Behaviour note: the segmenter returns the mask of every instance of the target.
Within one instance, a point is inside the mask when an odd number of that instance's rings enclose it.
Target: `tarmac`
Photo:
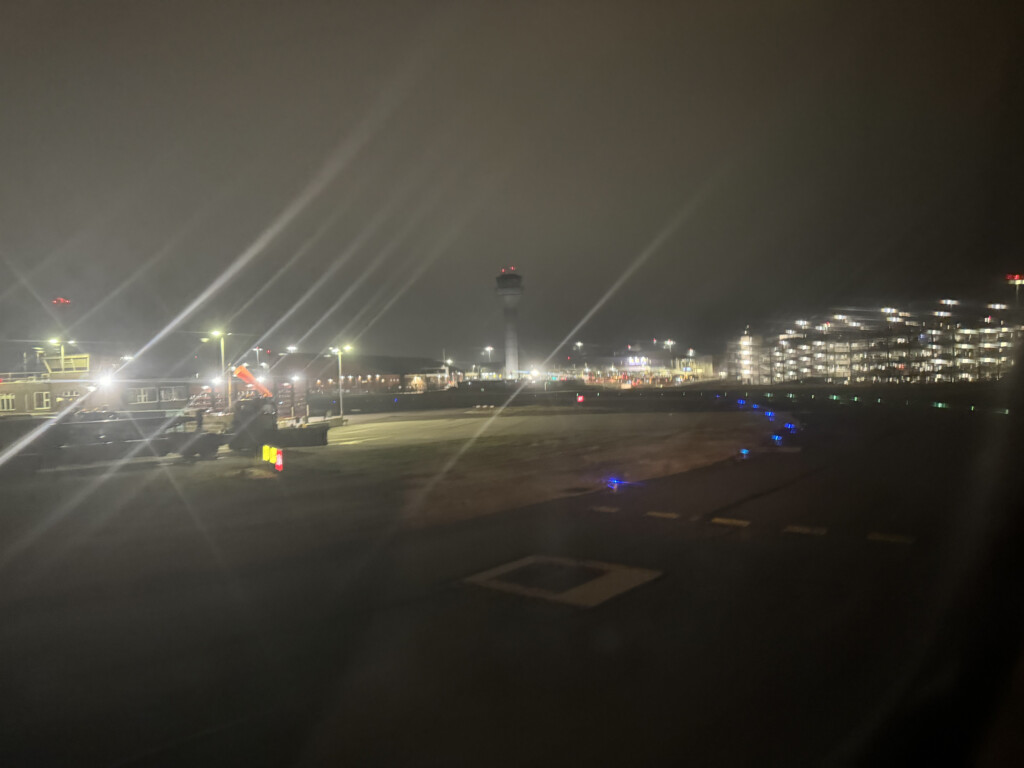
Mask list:
[[[500,416],[471,449],[462,449],[486,416],[451,414],[356,419],[331,437],[333,445],[288,456],[280,474],[230,455],[205,464],[141,460],[99,482],[109,467],[49,473],[7,493],[0,572],[0,655],[11,660],[0,673],[0,761],[5,765],[420,765],[625,764],[940,764],[971,749],[1000,699],[992,690],[920,742],[902,714],[922,691],[942,692],[946,675],[920,683],[925,671],[952,666],[989,614],[957,613],[997,520],[976,494],[988,485],[986,446],[1000,444],[1000,422],[949,414],[818,419],[800,452],[762,451],[738,462],[731,451],[764,424],[746,415],[585,414]],[[559,476],[596,445],[600,456],[576,477],[603,476],[613,458],[631,474],[610,485]],[[724,455],[666,475],[659,454],[697,453],[715,439]],[[540,500],[523,504],[509,489],[533,483],[546,466],[557,479]],[[479,500],[472,510],[452,509],[449,483]],[[477,484],[480,465],[508,476]],[[421,507],[409,507],[446,467]]]

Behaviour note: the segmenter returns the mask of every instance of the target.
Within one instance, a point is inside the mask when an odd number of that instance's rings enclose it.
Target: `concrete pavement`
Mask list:
[[[105,532],[106,577],[98,578],[81,540],[59,558],[35,559],[3,587],[6,620],[0,639],[5,665],[1,759],[7,765],[356,764],[375,765],[573,763],[813,764],[854,762],[927,650],[967,551],[956,546],[978,521],[964,517],[963,495],[974,488],[962,474],[987,432],[946,422],[928,428],[880,422],[836,426],[830,440],[826,424],[803,453],[767,455],[550,501],[485,517],[406,532],[387,527],[295,548],[279,545],[280,527],[197,527],[193,536],[143,545],[128,533]],[[657,577],[587,610],[466,580],[533,554],[656,571]],[[541,591],[564,592],[564,575],[530,583]],[[317,533],[316,523],[299,515],[292,522]],[[283,512],[284,496],[265,503]]]

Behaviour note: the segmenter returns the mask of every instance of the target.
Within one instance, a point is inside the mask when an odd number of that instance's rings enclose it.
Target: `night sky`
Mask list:
[[[657,335],[712,352],[747,324],[833,306],[894,303],[917,298],[1009,296],[998,277],[1024,268],[1022,28],[1016,3],[649,2],[224,2],[5,2],[0,14],[0,338],[21,339],[64,334],[136,351],[157,334],[223,327],[273,347],[293,343],[315,351],[341,338],[369,354],[452,355],[465,364],[480,361],[480,348],[503,343],[494,277],[502,266],[515,265],[526,277],[520,334],[526,364],[549,353],[626,273],[630,275],[573,338],[612,346]],[[57,295],[73,300],[58,320],[49,301]]]

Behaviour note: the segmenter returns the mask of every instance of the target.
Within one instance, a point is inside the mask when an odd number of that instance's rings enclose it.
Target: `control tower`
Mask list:
[[[518,305],[523,292],[523,277],[515,271],[515,266],[502,269],[496,280],[496,292],[501,297],[504,307],[505,329],[505,366],[504,375],[506,379],[519,379],[517,317]]]

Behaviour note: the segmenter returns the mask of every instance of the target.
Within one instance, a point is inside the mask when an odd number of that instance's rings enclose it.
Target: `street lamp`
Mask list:
[[[226,375],[227,381],[227,407],[230,412],[233,392],[232,389],[232,373],[226,372],[225,351],[225,337],[231,333],[226,334],[219,330],[210,331],[210,335],[215,338],[219,338],[220,346],[221,368],[222,375]],[[210,340],[207,338],[202,338],[201,341],[206,342]]]
[[[52,338],[47,341],[52,345],[58,346],[60,351],[61,370],[63,373],[65,366],[65,350],[63,342],[56,338]]]
[[[1020,288],[1023,283],[1024,285],[1024,274],[1015,273],[1006,275],[1006,282],[1010,285],[1015,286],[1015,305],[1019,310],[1020,306]]]
[[[343,387],[342,364],[343,353],[352,351],[352,347],[350,344],[331,348],[332,352],[336,353],[338,364],[338,389],[339,411],[339,417],[343,417]],[[289,346],[289,350],[293,349]]]
[[[494,349],[493,346],[487,346],[483,349],[487,353],[489,364],[491,361],[491,356]]]
[[[47,341],[52,345],[58,346],[60,351],[61,372],[65,372],[65,342],[57,338],[52,338]],[[71,340],[66,343],[72,345],[77,343],[75,340]]]

